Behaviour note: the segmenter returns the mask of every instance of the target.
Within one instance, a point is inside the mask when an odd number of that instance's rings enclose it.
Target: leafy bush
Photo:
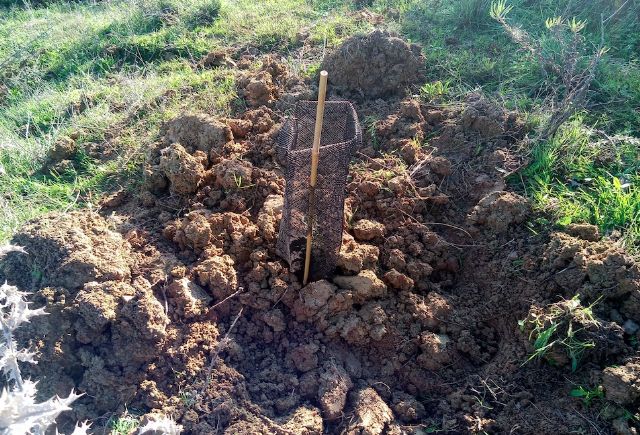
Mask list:
[[[434,82],[426,83],[420,88],[420,96],[428,102],[437,99],[447,96],[450,92],[450,81],[445,81],[443,82],[439,80]]]

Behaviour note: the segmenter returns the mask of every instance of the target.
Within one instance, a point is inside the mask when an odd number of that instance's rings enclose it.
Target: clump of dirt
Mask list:
[[[348,98],[385,98],[403,95],[407,89],[414,85],[419,84],[425,80],[424,71],[425,59],[421,53],[421,48],[415,44],[409,44],[397,36],[381,30],[376,30],[369,34],[362,36],[354,36],[348,39],[335,51],[327,55],[322,64],[321,68],[330,72],[329,80],[332,87]]]
[[[328,420],[334,420],[340,417],[346,404],[348,391],[354,386],[349,375],[343,367],[334,363],[329,362],[324,365],[319,377],[318,398],[319,404],[324,416]]]
[[[203,179],[205,174],[203,160],[206,159],[206,155],[193,156],[188,153],[182,145],[176,143],[162,150],[159,167],[161,172],[165,175],[169,182],[170,192],[180,195],[184,195],[193,193],[197,190]]]
[[[47,153],[46,159],[50,164],[54,164],[61,161],[71,159],[76,152],[77,148],[75,142],[71,138],[62,136],[53,145]]]
[[[393,413],[389,407],[373,388],[369,387],[358,391],[353,395],[352,400],[354,404],[354,413],[355,421],[350,424],[347,430],[347,434],[359,434],[376,435],[388,433],[388,429],[394,419]]]
[[[350,167],[345,206],[345,232],[335,275],[304,286],[276,254],[276,235],[282,213],[283,177],[274,150],[289,72],[270,57],[239,86],[252,108],[230,120],[197,115],[167,124],[164,138],[150,151],[145,190],[137,199],[108,211],[122,236],[107,231],[107,222],[92,213],[78,213],[31,223],[14,240],[35,254],[24,264],[9,256],[2,276],[34,290],[36,302],[53,313],[34,323],[24,336],[46,338],[36,343],[45,363],[31,369],[46,393],[66,394],[72,384],[86,392],[77,415],[96,417],[125,405],[172,415],[190,433],[412,433],[418,428],[434,428],[451,433],[510,432],[516,427],[523,433],[564,433],[632,426],[621,407],[637,406],[637,362],[633,359],[640,328],[640,268],[624,252],[586,227],[568,229],[572,235],[540,229],[526,200],[508,188],[505,177],[521,165],[517,144],[526,132],[518,118],[474,93],[458,105],[439,107],[411,98],[390,103],[370,131],[366,147]],[[568,394],[576,385],[587,385],[603,382],[606,397],[616,404],[608,414],[584,406]],[[570,335],[587,345],[574,370],[558,338]],[[545,358],[529,358],[539,348],[533,340],[556,323]],[[55,268],[67,267],[72,283]]]
[[[277,105],[279,109],[285,109],[294,105],[297,100],[312,99],[313,95],[306,84],[298,77],[290,73],[289,69],[286,64],[273,55],[267,55],[259,61],[261,65],[257,71],[248,71],[240,75],[236,80],[240,95],[244,97],[249,107],[256,108],[262,106],[273,107]]]
[[[469,216],[469,221],[474,224],[486,226],[490,230],[496,233],[506,232],[510,225],[523,223],[529,212],[529,205],[525,198],[511,192],[497,191],[499,192],[493,192],[482,198],[473,209]]]
[[[128,244],[119,233],[115,232],[102,217],[95,213],[70,212],[65,215],[51,215],[28,223],[12,238],[17,245],[29,248],[29,256],[8,255],[0,270],[4,278],[14,283],[24,290],[36,290],[46,287],[63,287],[69,289],[77,289],[89,282],[100,280],[123,280],[129,278],[131,273],[127,258],[130,254]]]
[[[348,273],[357,273],[364,269],[373,269],[378,261],[380,251],[378,247],[373,245],[357,243],[351,235],[343,235],[343,242],[338,256],[337,263],[338,268],[343,272]]]
[[[367,241],[383,237],[385,232],[385,228],[382,224],[372,221],[363,219],[357,222],[353,227],[354,234],[357,239],[363,241]]]
[[[551,281],[556,292],[568,297],[577,292],[592,301],[602,299],[609,310],[609,318],[626,328],[633,336],[639,329],[633,325],[640,322],[640,266],[621,249],[605,241],[591,242],[561,233],[553,233],[544,255],[552,275]]]
[[[621,366],[607,367],[603,372],[603,384],[607,398],[617,404],[625,406],[632,405],[640,399],[640,367],[636,358]]]
[[[598,241],[601,237],[600,231],[597,226],[589,224],[578,224],[574,223],[569,225],[565,228],[565,232],[568,234],[581,239],[594,242]]]
[[[593,312],[593,306],[584,306],[577,295],[571,299],[565,300],[551,304],[545,307],[532,306],[527,317],[521,321],[521,328],[527,335],[532,344],[531,349],[532,357],[544,358],[554,365],[563,366],[570,364],[573,371],[577,370],[578,365],[589,359],[605,362],[612,356],[629,353],[631,349],[625,344],[623,336],[624,332],[623,328],[615,323],[596,318]]]
[[[225,50],[217,50],[209,53],[203,57],[200,61],[198,65],[203,68],[215,68],[222,67],[233,68],[237,66],[236,62],[231,58],[229,51]]]
[[[239,159],[227,159],[222,161],[214,167],[214,173],[216,181],[216,186],[225,190],[229,190],[235,188],[239,189],[244,188],[251,184],[253,169],[252,163]]]
[[[65,136],[62,136],[55,141],[52,147],[48,150],[43,167],[47,171],[51,173],[62,174],[74,168],[73,158],[75,157],[78,151],[78,147],[73,139]]]
[[[170,145],[176,143],[181,143],[190,154],[196,151],[204,152],[207,157],[214,163],[219,159],[221,155],[228,155],[234,151],[233,136],[231,128],[224,122],[203,114],[184,114],[164,124],[162,128],[165,144]]]
[[[145,172],[146,177],[144,191],[139,200],[144,206],[151,207],[156,206],[156,196],[168,191],[186,200],[212,208],[241,211],[246,209],[247,203],[256,203],[256,194],[262,200],[270,195],[280,195],[283,190],[283,178],[274,171],[276,164],[273,158],[275,151],[274,139],[278,131],[277,116],[271,109],[262,107],[244,112],[240,118],[218,119],[202,114],[181,115],[162,126],[165,135],[150,152]]]
[[[236,289],[238,283],[235,268],[235,264],[234,259],[227,255],[211,257],[199,264],[194,271],[198,278],[200,284],[209,288],[217,300],[219,301],[231,295]]]
[[[387,147],[398,152],[405,162],[412,164],[424,157],[424,153],[419,145],[425,138],[425,133],[430,127],[423,115],[420,104],[417,100],[408,99],[401,102],[401,108],[399,112],[390,115],[376,125],[376,137],[380,138],[386,142]]]

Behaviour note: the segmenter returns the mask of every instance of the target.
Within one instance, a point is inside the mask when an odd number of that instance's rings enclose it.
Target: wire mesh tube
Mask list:
[[[356,112],[352,104],[347,101],[326,101],[325,106],[324,120],[321,137],[317,181],[315,189],[311,192],[309,187],[311,167],[311,155],[316,114],[316,101],[301,101],[297,103],[294,115],[286,120],[279,134],[277,146],[277,158],[283,167],[286,181],[283,214],[276,248],[278,253],[289,264],[291,272],[298,273],[303,270],[309,217],[313,215],[312,224],[312,250],[310,273],[311,280],[326,278],[335,271],[337,257],[342,241],[345,189],[350,159],[362,142],[362,135]]]

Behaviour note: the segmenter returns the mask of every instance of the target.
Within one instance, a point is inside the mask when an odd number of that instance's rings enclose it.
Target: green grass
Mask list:
[[[31,1],[32,8],[17,0],[0,0],[0,208],[0,240],[8,237],[25,220],[51,210],[95,206],[102,193],[123,185],[131,188],[139,177],[145,149],[157,139],[160,124],[184,110],[201,111],[224,116],[232,114],[237,100],[233,71],[225,69],[203,70],[196,65],[205,53],[222,48],[248,48],[285,55],[292,70],[305,77],[316,74],[324,49],[336,46],[353,33],[369,31],[373,25],[357,18],[356,10],[363,5],[385,16],[385,26],[424,46],[427,78],[419,93],[424,100],[442,104],[478,88],[531,120],[543,120],[547,114],[543,108],[559,84],[535,60],[514,44],[498,23],[489,17],[490,0],[462,0],[448,3],[441,0],[268,0],[260,2],[245,0],[108,0],[100,2]],[[604,140],[608,137],[640,135],[640,69],[640,2],[633,0],[606,24],[605,41],[610,50],[600,65],[591,88],[590,105],[548,141],[531,143],[523,152],[529,156],[529,164],[511,180],[513,186],[532,198],[539,208],[550,213],[559,226],[574,222],[593,222],[606,234],[621,233],[624,245],[637,252],[640,239],[638,145],[633,139]],[[557,49],[545,26],[545,19],[559,15],[587,21],[583,33],[588,47],[600,41],[600,13],[607,18],[623,3],[619,0],[542,0],[538,2],[511,0],[510,20],[537,38],[550,53]],[[110,160],[102,161],[79,154],[73,168],[59,175],[41,171],[46,152],[61,136],[72,136],[81,150],[93,143],[111,150]],[[308,35],[303,52],[300,35]]]
[[[618,230],[624,232],[623,243],[630,252],[637,254],[640,247],[640,140],[626,136],[610,136],[585,126],[583,116],[577,116],[565,125],[553,139],[535,144],[531,152],[529,165],[513,179],[515,185],[522,183],[525,193],[532,198],[538,207],[551,213],[557,225],[564,226],[572,223],[589,222],[597,225],[605,235]]]
[[[591,338],[586,328],[599,325],[598,321],[593,314],[593,307],[599,300],[586,307],[582,306],[578,294],[571,299],[549,305],[543,309],[535,308],[531,310],[527,318],[518,322],[522,331],[529,330],[529,339],[532,343],[533,351],[523,365],[534,359],[546,358],[552,364],[557,363],[551,355],[553,350],[556,349],[565,353],[571,364],[571,370],[576,371],[585,352],[595,347],[596,343]]]
[[[350,18],[339,10],[325,11],[300,0],[265,1],[171,0],[115,0],[93,3],[55,1],[35,3],[33,9],[20,2],[3,0],[0,4],[0,185],[0,240],[8,238],[22,222],[49,211],[95,206],[102,193],[123,186],[131,187],[138,180],[145,149],[157,140],[160,124],[184,111],[200,111],[223,116],[230,115],[237,99],[233,71],[227,69],[203,70],[196,65],[205,54],[224,47],[254,46],[266,51],[277,50],[286,55],[297,43],[297,33],[304,27],[312,40],[332,47],[354,32],[368,29],[367,25]],[[106,162],[90,158],[86,153],[78,156],[73,168],[61,174],[51,174],[42,168],[47,150],[63,136],[73,137],[80,150],[93,143],[110,150],[111,156]],[[290,58],[290,66],[301,74],[312,74],[321,60],[317,57],[309,59]]]
[[[107,426],[110,430],[110,435],[128,435],[138,428],[140,424],[139,417],[131,414],[125,410],[125,413],[118,417],[113,417],[107,422]]]
[[[380,11],[394,9],[393,3],[401,4],[400,24],[404,33],[426,46],[427,70],[430,81],[447,80],[460,91],[479,88],[491,93],[498,93],[508,106],[525,110],[533,110],[557,85],[530,56],[518,47],[489,15],[491,0],[463,0],[452,2],[426,0],[396,2],[378,1]],[[640,2],[632,2],[605,26],[605,43],[610,49],[605,62],[601,63],[593,88],[590,121],[615,131],[636,134],[640,133],[640,113],[636,110],[640,103],[640,37],[638,33]],[[598,44],[600,37],[600,13],[606,17],[615,12],[622,2],[605,0],[588,1],[546,0],[535,2],[524,0],[511,0],[506,3],[514,7],[509,14],[510,20],[528,32],[548,50],[554,50],[553,42],[545,28],[545,19],[560,15],[587,21],[587,28],[583,31],[588,44]]]
[[[590,388],[582,386],[578,386],[570,391],[569,395],[572,397],[581,399],[586,407],[590,406],[592,401],[604,398],[604,392],[602,386],[598,386],[593,388]]]

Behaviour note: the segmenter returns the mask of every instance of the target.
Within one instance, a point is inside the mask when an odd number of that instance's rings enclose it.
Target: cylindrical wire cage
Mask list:
[[[310,193],[311,156],[317,105],[316,101],[299,101],[296,106],[293,117],[289,117],[285,122],[279,134],[277,146],[277,157],[284,168],[286,186],[282,219],[276,248],[279,255],[288,262],[291,271],[297,273],[303,271],[309,217],[313,216],[310,276],[311,280],[326,278],[334,271],[342,240],[344,213],[345,186],[351,157],[362,144],[362,134],[356,111],[349,101],[326,101],[324,117],[320,146],[317,183],[312,196]]]

